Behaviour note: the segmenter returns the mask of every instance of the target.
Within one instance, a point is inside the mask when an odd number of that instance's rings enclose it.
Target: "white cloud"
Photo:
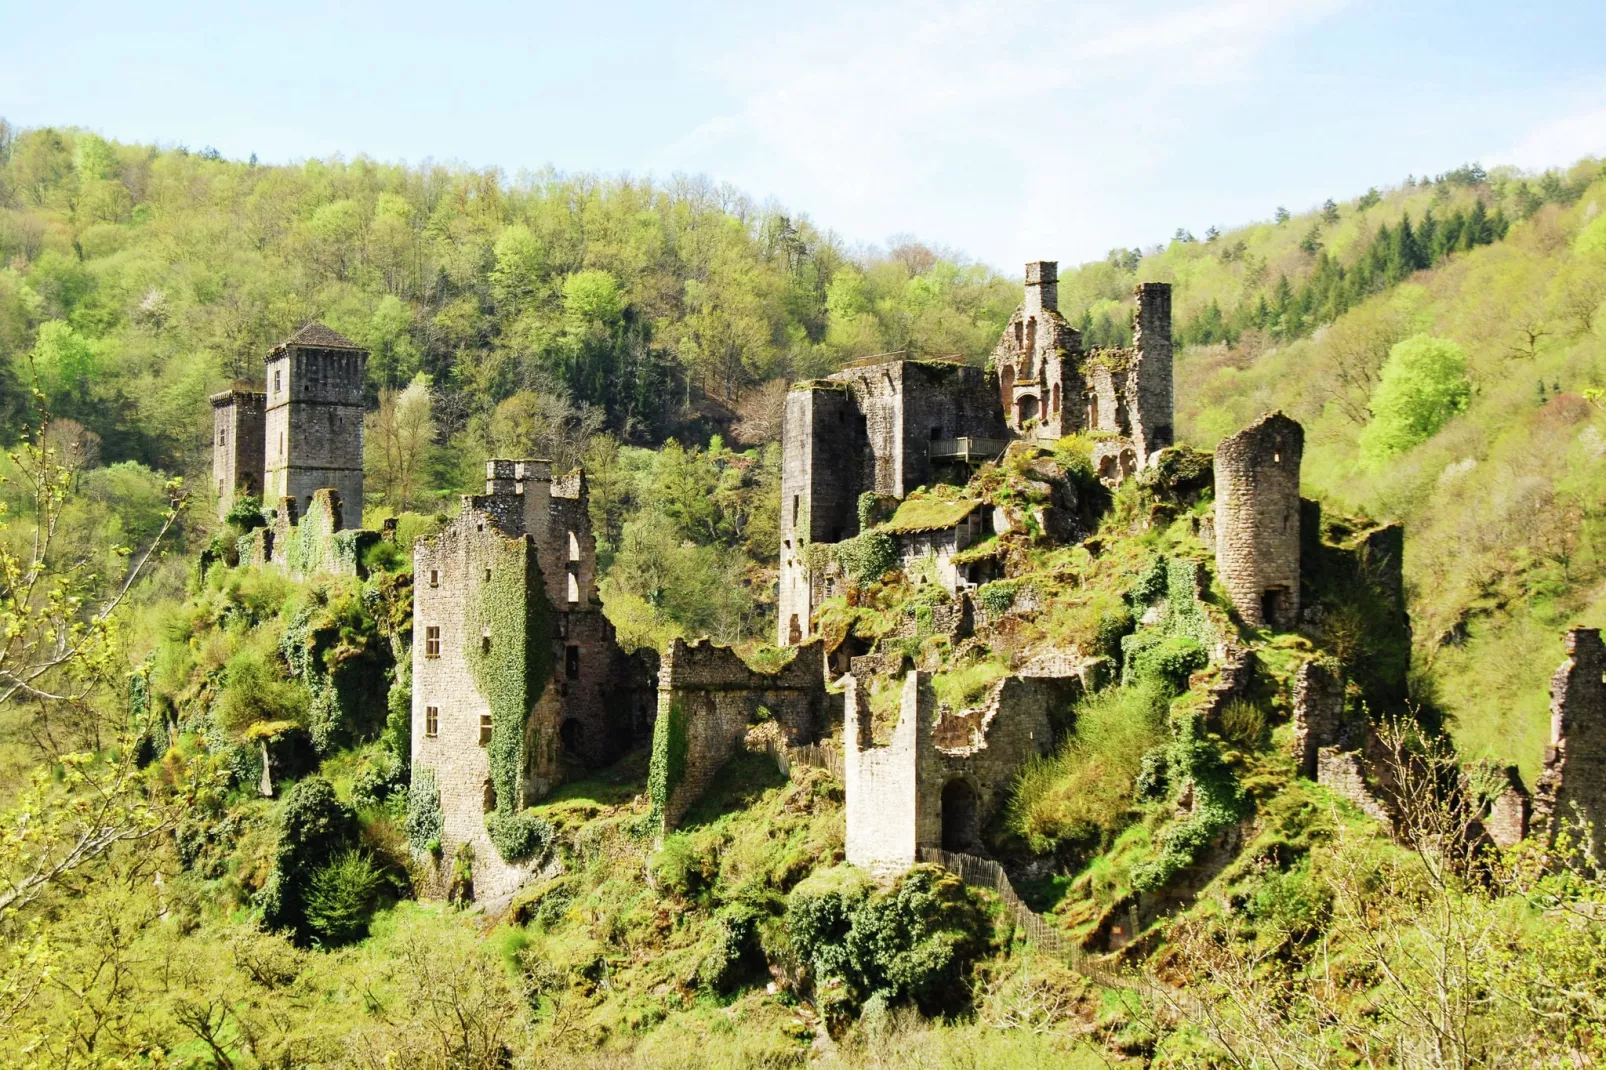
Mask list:
[[[1606,156],[1606,106],[1594,105],[1575,112],[1542,121],[1504,150],[1493,155],[1491,163],[1517,166],[1526,170],[1542,170],[1552,167],[1569,165],[1586,156]]]
[[[877,239],[902,230],[961,248],[1003,267],[1037,256],[1084,259],[1125,238],[1133,224],[1099,202],[1172,160],[1168,142],[1207,101],[1208,91],[1253,79],[1255,60],[1272,42],[1327,16],[1345,0],[1195,0],[1138,8],[1119,0],[1089,0],[1062,8],[964,0],[850,6],[828,11],[705,64],[740,107],[703,123],[669,148],[661,167],[716,172],[751,190],[770,192],[857,238]]]

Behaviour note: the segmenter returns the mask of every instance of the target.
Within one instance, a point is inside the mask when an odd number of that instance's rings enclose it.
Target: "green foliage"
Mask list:
[[[1127,650],[1126,674],[1133,681],[1150,680],[1159,681],[1172,692],[1179,692],[1186,689],[1188,678],[1193,672],[1205,667],[1209,661],[1208,651],[1193,638],[1181,634],[1161,638],[1149,645],[1135,644]]]
[[[1197,597],[1198,564],[1189,558],[1172,557],[1156,559],[1153,565],[1128,592],[1133,605],[1141,607],[1164,595],[1164,613],[1160,620],[1121,638],[1124,681],[1130,683],[1143,679],[1159,680],[1174,693],[1185,689],[1189,674],[1208,665],[1208,648],[1215,643],[1216,632]]]
[[[1450,340],[1419,334],[1394,345],[1385,364],[1371,402],[1373,418],[1360,437],[1362,456],[1370,463],[1376,465],[1432,437],[1450,418],[1468,408],[1472,388],[1466,373],[1466,355],[1460,346]]]
[[[307,927],[325,947],[333,947],[352,942],[366,935],[372,913],[385,878],[368,853],[355,849],[342,852],[314,871],[305,895],[305,914]]]
[[[1222,736],[1230,742],[1246,748],[1256,748],[1264,743],[1268,725],[1265,712],[1258,704],[1240,699],[1234,699],[1227,704],[1220,714],[1220,731]]]
[[[671,704],[667,710],[661,712],[655,723],[648,779],[648,793],[651,810],[649,820],[653,827],[662,827],[668,804],[684,775],[688,748],[686,714],[678,704]]]
[[[413,769],[407,794],[406,829],[409,841],[415,851],[424,852],[432,850],[438,852],[444,828],[439,789],[432,770],[422,769]]]
[[[1007,825],[1038,854],[1052,853],[1064,846],[1093,845],[1120,829],[1145,754],[1164,735],[1168,692],[1158,681],[1147,679],[1132,685],[1092,693],[1079,701],[1074,712],[1074,731],[1051,757],[1032,760],[1019,774],[1007,810]]]
[[[1173,739],[1164,752],[1165,777],[1178,788],[1191,784],[1193,791],[1192,811],[1186,819],[1169,825],[1160,839],[1160,856],[1133,869],[1132,886],[1144,893],[1165,887],[1183,869],[1195,862],[1220,833],[1239,819],[1248,803],[1242,787],[1222,758],[1220,748],[1203,738],[1197,716],[1182,717]]]
[[[222,692],[214,710],[219,725],[236,736],[242,736],[251,725],[259,722],[286,721],[306,726],[309,707],[309,697],[306,689],[297,683],[286,679],[278,659],[252,646],[242,646],[227,663],[224,671]]]
[[[716,915],[711,948],[698,963],[697,976],[700,983],[718,993],[727,994],[743,981],[763,973],[766,962],[759,935],[759,924],[764,916],[750,904],[737,903],[723,909]]]
[[[988,613],[996,616],[1008,612],[1014,605],[1017,595],[1024,585],[1021,580],[997,580],[982,585],[976,589],[975,598]]]
[[[836,559],[847,577],[856,583],[867,584],[877,581],[886,573],[897,567],[900,560],[896,541],[889,535],[878,531],[871,531],[835,544],[834,551]]]
[[[553,839],[553,828],[548,821],[527,812],[505,812],[500,807],[488,815],[486,821],[490,839],[503,859],[510,862],[521,861],[542,856]]]
[[[350,843],[357,829],[354,815],[336,796],[333,786],[325,778],[313,776],[296,783],[286,795],[278,819],[278,838],[271,875],[260,896],[263,924],[269,930],[288,929],[302,942],[311,935],[306,896],[314,875]]]
[[[972,894],[953,874],[923,864],[912,869],[887,890],[875,890],[859,875],[829,869],[800,884],[788,897],[786,918],[795,951],[814,971],[817,986],[834,981],[844,984],[856,1003],[880,992],[888,1002],[911,1002],[927,1014],[958,1011],[969,1001],[965,980],[976,957],[987,945],[987,923]]]

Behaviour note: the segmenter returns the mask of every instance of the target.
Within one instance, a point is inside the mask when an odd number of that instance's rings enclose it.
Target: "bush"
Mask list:
[[[371,764],[365,765],[355,776],[351,791],[352,803],[359,810],[374,809],[381,805],[394,793],[405,785],[405,776],[400,765],[389,752],[384,752]]]
[[[1189,675],[1209,664],[1209,654],[1200,643],[1188,636],[1168,636],[1133,652],[1128,670],[1129,678],[1135,681],[1156,680],[1175,692],[1186,689]]]
[[[998,580],[979,586],[976,591],[976,598],[990,615],[996,616],[1008,612],[1013,606],[1021,584],[1019,580]]]
[[[1255,748],[1263,742],[1267,727],[1266,715],[1258,705],[1241,700],[1232,700],[1222,711],[1219,718],[1221,735],[1228,740],[1245,748]]]
[[[346,850],[314,872],[305,896],[305,910],[307,925],[326,946],[337,946],[365,936],[373,909],[385,877],[367,853],[357,850]]]
[[[1160,839],[1161,853],[1156,859],[1135,867],[1132,872],[1132,886],[1140,892],[1150,892],[1166,886],[1182,870],[1193,863],[1220,833],[1238,819],[1245,806],[1245,795],[1237,779],[1226,765],[1217,747],[1199,736],[1198,717],[1186,717],[1179,723],[1174,741],[1166,748],[1165,762],[1171,784],[1178,786],[1191,782],[1194,792],[1192,813],[1185,820],[1171,825]]]
[[[214,708],[219,726],[236,735],[243,734],[252,724],[268,722],[290,722],[304,726],[307,722],[310,697],[304,687],[285,679],[283,667],[269,661],[270,656],[248,646],[235,651],[224,669],[222,690]]]
[[[552,840],[554,830],[551,824],[544,819],[526,812],[507,813],[496,809],[487,815],[486,822],[490,839],[503,859],[508,862],[516,862],[543,854]]]
[[[880,579],[885,573],[897,567],[900,560],[896,541],[889,535],[877,532],[868,532],[836,544],[835,552],[837,560],[846,576],[858,584],[868,584]]]
[[[836,979],[845,984],[856,1002],[880,992],[891,1002],[910,1001],[926,1014],[955,1012],[968,1002],[967,974],[977,955],[985,948],[988,921],[960,879],[937,867],[920,865],[903,875],[891,889],[873,892],[861,875],[844,875],[832,870],[815,876],[794,890],[788,901],[787,922],[795,949],[814,971],[818,984]]]
[[[337,797],[333,787],[325,778],[312,776],[294,785],[286,795],[279,821],[279,838],[275,853],[274,867],[261,894],[264,926],[270,930],[289,929],[300,942],[309,936],[304,897],[314,874],[350,843],[356,832],[355,816]]]
[[[714,945],[698,964],[698,979],[701,984],[721,994],[729,994],[742,980],[762,974],[766,962],[759,938],[758,924],[762,915],[748,904],[737,904],[723,910],[716,916]]]

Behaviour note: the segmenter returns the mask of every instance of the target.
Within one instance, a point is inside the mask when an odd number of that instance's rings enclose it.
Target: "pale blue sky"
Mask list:
[[[652,174],[698,171],[805,214],[852,242],[876,243],[906,232],[1013,272],[1028,258],[1095,259],[1112,246],[1162,242],[1175,230],[1267,218],[1278,203],[1297,209],[1472,160],[1537,167],[1606,152],[1606,4],[1596,0],[1391,2],[1387,0],[1197,0],[1163,3],[737,3],[332,3],[210,4],[0,0],[0,115],[22,125],[80,124],[117,139],[217,147],[228,156],[283,161],[337,153],[416,162],[428,157],[479,166]]]

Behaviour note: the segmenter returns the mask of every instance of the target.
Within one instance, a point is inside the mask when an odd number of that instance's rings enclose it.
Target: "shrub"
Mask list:
[[[1247,748],[1256,747],[1263,741],[1267,726],[1266,715],[1258,705],[1241,700],[1232,700],[1220,713],[1220,730],[1223,737],[1234,743]]]
[[[1186,717],[1179,723],[1175,737],[1166,750],[1165,760],[1171,783],[1178,786],[1191,782],[1194,791],[1193,808],[1187,819],[1170,825],[1160,839],[1161,852],[1158,858],[1133,868],[1131,885],[1140,892],[1154,891],[1165,886],[1183,869],[1193,863],[1221,831],[1238,819],[1245,805],[1245,795],[1237,779],[1226,765],[1217,747],[1200,737],[1198,717]]]
[[[765,965],[765,957],[760,943],[758,925],[762,915],[748,904],[737,904],[721,910],[714,921],[714,945],[699,963],[697,971],[699,983],[721,994],[729,993],[744,979],[761,973]]]
[[[313,872],[305,897],[306,925],[328,946],[337,946],[360,938],[366,934],[370,918],[384,877],[369,855],[360,850],[346,850]]]
[[[504,860],[510,862],[520,861],[543,854],[553,838],[553,827],[548,821],[528,812],[505,812],[499,809],[487,815],[486,823],[490,839]]]
[[[1019,580],[998,580],[980,586],[976,591],[976,598],[988,613],[995,616],[1008,612],[1012,608],[1021,585]]]
[[[247,645],[235,652],[224,669],[222,690],[214,708],[219,725],[231,733],[242,734],[255,722],[290,722],[305,726],[308,718],[309,696],[305,688],[284,678],[283,667],[269,663],[269,656]]]
[[[693,899],[710,888],[718,870],[714,860],[705,853],[697,850],[690,837],[683,835],[669,835],[664,838],[662,848],[651,858],[650,867],[655,881],[663,888],[686,899]]]
[[[835,552],[837,560],[846,576],[858,584],[868,584],[874,582],[887,572],[897,567],[899,560],[897,542],[889,535],[878,532],[868,532],[836,544]]]
[[[332,785],[324,777],[312,776],[294,785],[286,795],[279,821],[279,838],[275,853],[273,869],[261,894],[264,926],[269,929],[290,929],[298,940],[304,941],[308,935],[304,896],[314,874],[350,843],[356,831],[355,817],[351,810],[338,800]]]
[[[1209,654],[1200,643],[1191,637],[1173,635],[1133,651],[1128,672],[1133,681],[1157,680],[1175,692],[1185,690],[1190,674],[1209,664]]]
[[[359,810],[373,809],[384,803],[391,795],[404,786],[405,780],[400,765],[389,752],[384,752],[371,764],[365,765],[355,776],[351,791],[352,803]]]
[[[819,982],[842,981],[858,1002],[878,992],[891,1002],[910,1001],[928,1014],[957,1011],[969,1000],[966,979],[971,965],[986,945],[987,919],[959,878],[936,867],[920,865],[906,873],[889,890],[872,892],[862,875],[844,875],[834,870],[817,875],[796,888],[788,900],[787,923],[799,955],[810,964]]]

